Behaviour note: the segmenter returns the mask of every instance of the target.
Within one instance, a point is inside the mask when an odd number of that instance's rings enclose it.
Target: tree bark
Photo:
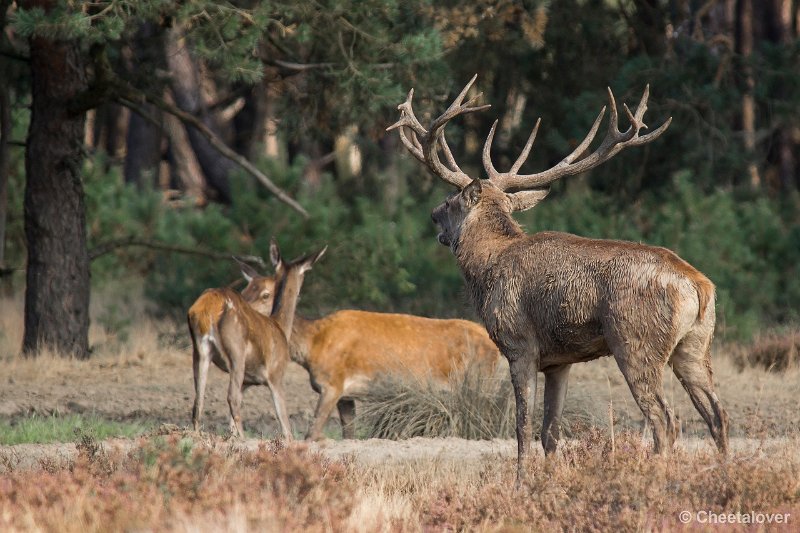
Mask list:
[[[793,132],[794,124],[782,124],[779,128],[774,137],[778,183],[779,188],[785,191],[791,190],[800,185],[797,181],[796,174],[797,170],[796,149]],[[786,46],[790,46],[795,36],[792,26],[792,0],[770,0],[765,3],[767,33],[767,38],[774,43]],[[788,91],[784,84],[779,84],[775,89],[774,97],[780,100],[786,100]]]
[[[161,157],[161,131],[159,127],[137,113],[131,112],[129,121],[126,141],[127,149],[123,171],[125,183],[134,183],[140,187],[145,187],[149,183],[149,188],[155,188],[158,184],[158,174]],[[132,71],[131,75],[135,77],[139,69],[151,68],[159,63],[164,63],[161,59],[163,52],[163,31],[153,23],[142,23],[133,41],[133,55],[130,67]],[[149,117],[160,117],[160,112],[150,104],[143,105]],[[153,62],[158,59],[158,63]]]
[[[164,125],[170,143],[169,156],[172,178],[180,189],[193,199],[196,205],[206,205],[205,179],[201,168],[189,141],[185,126],[177,117],[164,113]],[[172,103],[170,98],[166,98],[168,102]]]
[[[172,76],[171,87],[177,107],[199,118],[212,132],[217,130],[205,107],[201,93],[199,76],[179,29],[173,28],[167,31],[165,48],[167,63]],[[229,179],[229,175],[235,167],[234,163],[221,155],[199,131],[192,127],[187,127],[189,140],[209,185],[217,192],[219,201],[230,203],[232,199]]]
[[[748,159],[747,169],[751,186],[756,189],[761,186],[761,178],[755,160],[755,100],[754,96],[755,86],[755,80],[751,68],[747,63],[752,55],[754,42],[753,5],[752,0],[739,0],[737,6],[737,49],[744,63],[742,68],[743,72],[744,82],[742,101],[742,128],[745,152]]]
[[[80,173],[83,156],[84,114],[70,115],[67,110],[72,99],[88,88],[83,56],[76,43],[69,41],[55,41],[41,37],[32,37],[30,43],[31,91],[32,95],[31,118],[26,147],[26,185],[24,199],[25,233],[28,253],[24,320],[23,353],[34,356],[45,346],[65,356],[88,357],[90,274],[86,240],[85,205]],[[58,3],[52,0],[23,2],[25,8],[41,7],[48,11]]]
[[[10,157],[11,114],[10,111],[10,99],[8,86],[4,84],[0,88],[0,268],[5,268],[5,239],[7,215],[7,187],[9,175]]]

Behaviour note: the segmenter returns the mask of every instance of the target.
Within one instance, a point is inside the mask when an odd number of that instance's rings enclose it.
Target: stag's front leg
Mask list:
[[[523,477],[523,466],[530,448],[531,434],[528,410],[528,399],[530,395],[530,381],[531,373],[536,371],[538,366],[538,359],[524,356],[508,356],[511,380],[515,395],[516,417],[516,431],[518,447],[517,480],[518,485]]]
[[[544,409],[541,439],[545,454],[549,455],[556,451],[560,436],[561,416],[563,411],[567,390],[569,371],[572,365],[566,365],[545,369]]]

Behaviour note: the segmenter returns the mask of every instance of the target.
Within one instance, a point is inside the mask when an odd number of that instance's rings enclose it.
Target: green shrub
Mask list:
[[[301,185],[302,162],[287,168],[266,160],[262,165],[276,182],[298,198],[311,215],[306,221],[245,176],[235,177],[233,206],[210,205],[202,209],[168,207],[157,192],[144,192],[121,184],[119,175],[88,171],[86,181],[90,244],[95,245],[130,235],[186,248],[266,257],[270,237],[276,236],[287,258],[328,245],[329,252],[307,279],[300,305],[301,312],[317,315],[337,309],[354,308],[417,313],[432,316],[465,316],[473,313],[463,294],[463,282],[451,253],[436,242],[434,226],[430,222],[430,211],[448,192],[439,184],[427,191],[399,192],[395,198],[369,198],[355,194],[349,196],[327,175],[315,190]],[[749,339],[760,327],[797,322],[800,302],[800,198],[796,193],[779,199],[721,188],[704,193],[692,171],[681,171],[665,186],[642,194],[632,202],[592,189],[587,180],[577,179],[559,187],[544,203],[518,217],[530,233],[544,229],[569,231],[584,236],[632,240],[669,247],[711,278],[717,287],[718,334],[726,338]],[[140,247],[121,248],[92,262],[94,284],[117,283],[135,273],[144,277],[146,293],[156,311],[180,317],[204,288],[228,284],[240,278],[234,261],[194,255],[188,256]]]

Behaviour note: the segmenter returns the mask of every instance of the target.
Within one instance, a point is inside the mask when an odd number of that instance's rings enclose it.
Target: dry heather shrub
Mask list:
[[[785,332],[775,332],[764,335],[755,340],[751,345],[734,351],[734,360],[740,371],[748,367],[754,367],[763,368],[769,371],[782,372],[797,367],[800,356],[800,330],[793,330]]]
[[[515,434],[515,408],[513,391],[507,368],[501,366],[491,375],[481,365],[472,365],[462,372],[454,373],[446,386],[432,379],[419,379],[387,374],[374,381],[357,410],[356,426],[373,438],[402,439],[417,437],[457,437],[472,439],[512,438]],[[564,417],[565,434],[570,435],[592,422],[592,418],[581,406],[583,402],[579,391],[565,408]],[[542,401],[537,401],[534,423],[542,423]]]
[[[438,483],[419,500],[420,513],[427,527],[436,530],[496,530],[506,528],[538,531],[559,530],[582,531],[660,531],[682,528],[679,518],[680,511],[707,511],[717,513],[791,513],[790,526],[800,519],[800,464],[796,455],[736,454],[725,462],[713,451],[690,453],[678,450],[670,457],[651,456],[640,436],[630,433],[617,435],[613,451],[610,439],[596,430],[591,438],[584,438],[568,447],[555,458],[536,457],[528,464],[528,474],[520,491],[514,491],[514,461],[508,460],[497,465],[502,474],[467,491],[454,485]],[[749,526],[739,530],[753,530]]]
[[[285,448],[275,443],[264,444],[256,451],[237,451],[227,454],[215,453],[206,448],[194,449],[191,442],[178,436],[147,441],[143,447],[126,457],[103,457],[101,461],[86,448],[72,467],[52,472],[15,472],[0,478],[0,530],[85,531],[174,530],[209,531],[244,523],[247,529],[262,531],[305,531],[342,530],[353,506],[352,495],[355,490],[344,477],[345,469],[342,464],[322,460],[302,447]]]

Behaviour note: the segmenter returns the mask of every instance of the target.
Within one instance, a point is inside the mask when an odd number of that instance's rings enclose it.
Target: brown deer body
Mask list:
[[[457,115],[488,108],[471,106],[479,95],[462,104],[474,78],[445,112],[426,129],[416,118],[411,107],[412,92],[400,107],[402,118],[389,129],[400,128],[401,139],[410,152],[443,179],[461,189],[432,211],[432,219],[440,227],[439,241],[452,249],[465,280],[468,292],[492,339],[509,362],[517,409],[518,477],[530,443],[527,403],[530,380],[538,370],[545,373],[544,417],[541,438],[546,454],[556,450],[570,364],[613,355],[630,388],[634,398],[653,429],[655,452],[669,452],[679,432],[675,417],[664,399],[662,379],[665,366],[669,364],[706,422],[721,452],[727,451],[727,416],[714,391],[709,350],[715,324],[714,285],[703,275],[668,249],[627,242],[584,238],[560,232],[524,233],[511,214],[532,207],[547,195],[550,182],[593,168],[628,146],[641,145],[658,137],[669,126],[669,121],[650,134],[639,137],[648,94],[647,90],[634,114],[624,107],[632,126],[625,132],[618,131],[616,104],[609,90],[611,117],[607,136],[593,152],[587,153],[606,109],[599,115],[586,138],[568,157],[551,169],[533,175],[518,175],[533,143],[539,125],[538,121],[523,151],[509,172],[499,173],[492,164],[490,154],[496,123],[488,137],[482,154],[489,180],[470,179],[457,165],[442,133],[446,123]]]
[[[302,365],[309,373],[312,386],[320,395],[312,424],[306,437],[310,439],[321,438],[323,429],[334,408],[338,407],[344,438],[354,438],[352,423],[355,411],[354,399],[363,394],[371,382],[382,374],[405,375],[417,378],[429,378],[446,383],[452,373],[474,363],[493,371],[500,354],[484,328],[474,322],[456,319],[434,319],[402,314],[381,313],[351,310],[342,310],[316,320],[307,320],[297,316],[291,341],[292,359]]]
[[[293,438],[283,390],[283,375],[290,359],[289,340],[293,325],[296,304],[305,274],[324,253],[325,249],[315,254],[287,263],[282,260],[277,244],[273,241],[270,249],[272,261],[276,269],[275,279],[262,279],[255,283],[251,274],[243,270],[250,282],[242,296],[229,288],[206,290],[188,311],[188,322],[193,345],[193,368],[196,394],[192,414],[194,429],[199,429],[202,415],[207,374],[211,362],[230,375],[227,399],[229,404],[231,433],[243,437],[241,418],[241,403],[244,390],[251,385],[265,385],[269,387],[283,435],[288,441]],[[273,305],[270,289],[272,285],[277,289]],[[243,296],[254,300],[248,303]]]

